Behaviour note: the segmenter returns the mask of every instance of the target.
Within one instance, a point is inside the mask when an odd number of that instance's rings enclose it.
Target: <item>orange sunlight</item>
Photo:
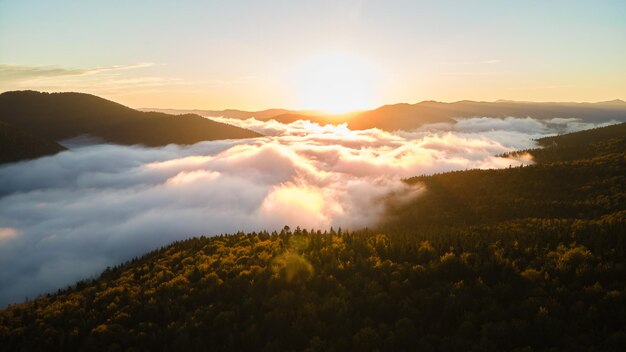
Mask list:
[[[297,67],[294,77],[299,105],[306,109],[313,109],[332,114],[341,114],[353,111],[375,108],[377,79],[376,68],[364,60],[352,54],[339,52],[319,55],[311,58]]]

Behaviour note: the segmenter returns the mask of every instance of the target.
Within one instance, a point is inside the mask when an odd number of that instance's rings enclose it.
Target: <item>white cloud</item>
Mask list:
[[[126,70],[148,67],[153,66],[153,63],[135,63],[137,64],[120,65],[100,66],[89,68],[66,68],[48,65],[31,66],[25,65],[20,65],[0,64],[0,80],[5,81],[15,80],[20,81],[24,80],[29,82],[33,80],[40,80],[55,77],[65,77],[91,75],[106,72]]]

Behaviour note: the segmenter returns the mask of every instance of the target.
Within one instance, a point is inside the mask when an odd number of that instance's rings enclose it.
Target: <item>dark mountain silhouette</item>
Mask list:
[[[415,104],[404,103],[389,105],[385,105],[373,110],[340,115],[333,115],[312,111],[293,111],[282,109],[272,109],[259,112],[249,112],[237,110],[180,110],[180,112],[194,112],[204,116],[220,116],[243,119],[253,117],[263,121],[272,119],[285,123],[290,123],[297,120],[308,120],[322,124],[330,124],[348,123],[349,128],[356,129],[380,128],[387,131],[416,129],[425,124],[453,122],[455,118],[466,117],[491,117],[498,118],[509,117],[545,119],[560,118],[575,118],[583,121],[596,123],[614,121],[626,121],[626,103],[620,100],[616,100],[594,103],[572,103],[562,102],[548,103],[520,102],[501,100],[494,102],[461,101],[450,103],[431,101],[425,101]],[[178,110],[165,110],[172,113]]]
[[[33,135],[13,126],[0,122],[0,163],[16,162],[21,160],[32,159],[44,156],[55,154],[66,149],[66,148],[51,140],[44,139]]]
[[[96,96],[80,93],[44,93],[32,91],[14,91],[0,94],[0,121],[7,123],[39,137],[54,140],[59,140],[87,134],[103,138],[110,142],[126,144],[142,144],[150,146],[158,146],[172,143],[181,144],[190,144],[207,140],[259,137],[257,133],[237,127],[220,123],[195,115],[176,116],[157,112],[141,112]]]
[[[348,232],[339,230],[321,231],[284,228],[281,232],[239,233],[225,236],[193,238],[164,247],[105,271],[97,279],[81,281],[74,286],[0,311],[0,345],[7,350],[38,350],[61,351],[81,350],[350,351],[623,351],[626,344],[626,254],[626,151],[621,144],[625,139],[624,124],[540,141],[550,150],[550,159],[540,158],[541,148],[527,151],[538,159],[537,165],[497,170],[470,170],[413,178],[406,182],[427,185],[424,195],[406,204],[389,204],[387,220],[375,229]],[[584,152],[573,159],[571,148]]]

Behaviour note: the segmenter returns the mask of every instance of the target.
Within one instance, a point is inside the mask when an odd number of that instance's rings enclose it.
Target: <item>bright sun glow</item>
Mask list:
[[[307,109],[318,110],[329,113],[344,113],[352,111],[372,108],[375,104],[376,76],[374,67],[358,57],[347,53],[330,53],[317,56],[305,62],[297,68],[296,77],[297,92],[301,106]]]

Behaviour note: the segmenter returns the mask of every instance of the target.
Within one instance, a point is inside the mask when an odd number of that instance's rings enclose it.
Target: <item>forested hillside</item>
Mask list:
[[[545,138],[539,141],[545,148],[513,153],[530,153],[536,161],[537,165],[497,170],[473,170],[452,172],[430,176],[411,177],[407,182],[425,186],[425,193],[413,202],[392,209],[384,225],[392,230],[400,230],[441,226],[483,224],[522,218],[561,218],[594,219],[626,209],[626,123],[554,137]]]
[[[41,138],[35,136],[10,125],[0,122],[0,164],[5,163],[36,158],[43,156],[55,154],[66,149],[54,141]]]
[[[582,131],[560,136],[549,137],[545,137],[538,140],[539,144],[544,148],[532,151],[535,161],[542,163],[557,161],[565,161],[589,158],[614,153],[622,152],[626,150],[626,122],[616,125]]]
[[[622,124],[574,136],[562,136],[549,139],[545,150],[529,150],[540,162],[536,165],[500,170],[473,170],[412,178],[406,182],[426,187],[424,194],[408,204],[390,205],[388,217],[378,228],[353,232],[288,229],[281,231],[194,238],[165,247],[104,272],[101,276],[26,303],[14,305],[0,312],[0,344],[8,350],[89,350],[150,351],[154,350],[355,351],[557,351],[623,351],[626,347],[626,154]],[[574,158],[570,148],[590,151]]]
[[[86,134],[103,138],[110,142],[125,144],[142,144],[150,146],[158,146],[172,143],[183,144],[191,144],[206,140],[246,138],[259,137],[258,133],[190,114],[178,116],[154,112],[142,112],[96,96],[82,93],[47,93],[31,91],[13,91],[0,94],[0,121],[12,125],[38,137],[53,140],[60,140]]]

